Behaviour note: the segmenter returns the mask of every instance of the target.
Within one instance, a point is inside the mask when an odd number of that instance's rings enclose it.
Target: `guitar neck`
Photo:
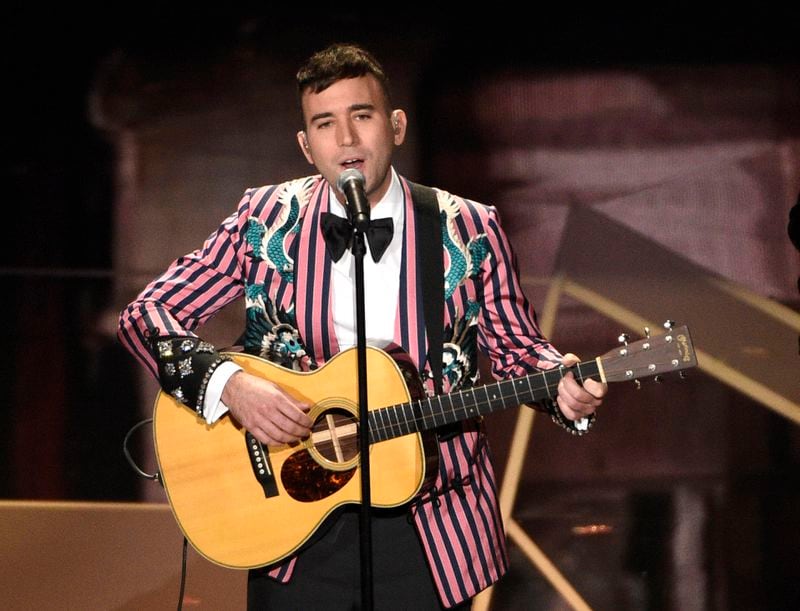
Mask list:
[[[522,377],[501,381],[484,386],[470,388],[452,393],[428,397],[420,400],[373,410],[369,413],[370,443],[383,441],[488,414],[492,412],[529,403],[555,398],[559,381],[571,370],[578,381],[592,378],[600,381],[600,367],[596,359],[580,363],[570,368],[562,367],[538,372]]]

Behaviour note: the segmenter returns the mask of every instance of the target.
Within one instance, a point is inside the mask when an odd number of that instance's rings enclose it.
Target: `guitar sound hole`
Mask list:
[[[358,454],[358,423],[356,418],[349,412],[343,409],[330,409],[322,413],[313,424],[311,437],[314,447],[323,459],[338,464],[345,463],[355,458]]]

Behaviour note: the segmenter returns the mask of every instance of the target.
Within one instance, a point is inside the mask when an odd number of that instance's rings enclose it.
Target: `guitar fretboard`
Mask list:
[[[420,432],[487,414],[496,411],[546,399],[555,399],[558,383],[571,370],[579,382],[589,378],[599,379],[599,369],[596,360],[582,362],[570,368],[562,367],[538,372],[522,377],[500,381],[485,386],[475,387],[448,394],[437,395],[408,403],[400,404],[374,410],[369,413],[370,443],[380,442],[413,433]]]

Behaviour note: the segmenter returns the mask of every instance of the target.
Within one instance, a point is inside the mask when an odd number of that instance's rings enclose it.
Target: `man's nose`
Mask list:
[[[338,134],[339,146],[353,146],[357,141],[357,133],[352,122],[348,120],[346,121],[340,122],[339,127]]]

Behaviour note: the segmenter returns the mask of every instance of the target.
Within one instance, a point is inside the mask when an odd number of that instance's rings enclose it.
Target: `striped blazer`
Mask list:
[[[165,335],[187,335],[231,301],[244,295],[246,311],[244,349],[289,367],[307,371],[321,365],[339,351],[332,319],[330,259],[321,235],[320,215],[328,210],[330,187],[319,175],[246,191],[237,209],[198,250],[176,260],[164,275],[153,281],[121,315],[119,338],[157,376],[158,369],[147,338],[154,328]],[[491,358],[493,375],[501,379],[559,365],[561,356],[540,334],[532,308],[523,294],[510,244],[499,224],[495,209],[436,190],[442,224],[445,299],[442,385],[445,392],[475,384],[478,346]],[[474,595],[504,575],[508,563],[493,471],[482,421],[466,421],[458,433],[440,438],[440,467],[435,485],[411,505],[414,518],[442,603],[449,608]],[[401,178],[405,202],[403,253],[394,340],[406,353],[433,393],[422,303],[419,299],[421,278],[416,241],[417,216],[407,180]],[[270,576],[286,582],[298,563],[296,557],[270,568]]]

